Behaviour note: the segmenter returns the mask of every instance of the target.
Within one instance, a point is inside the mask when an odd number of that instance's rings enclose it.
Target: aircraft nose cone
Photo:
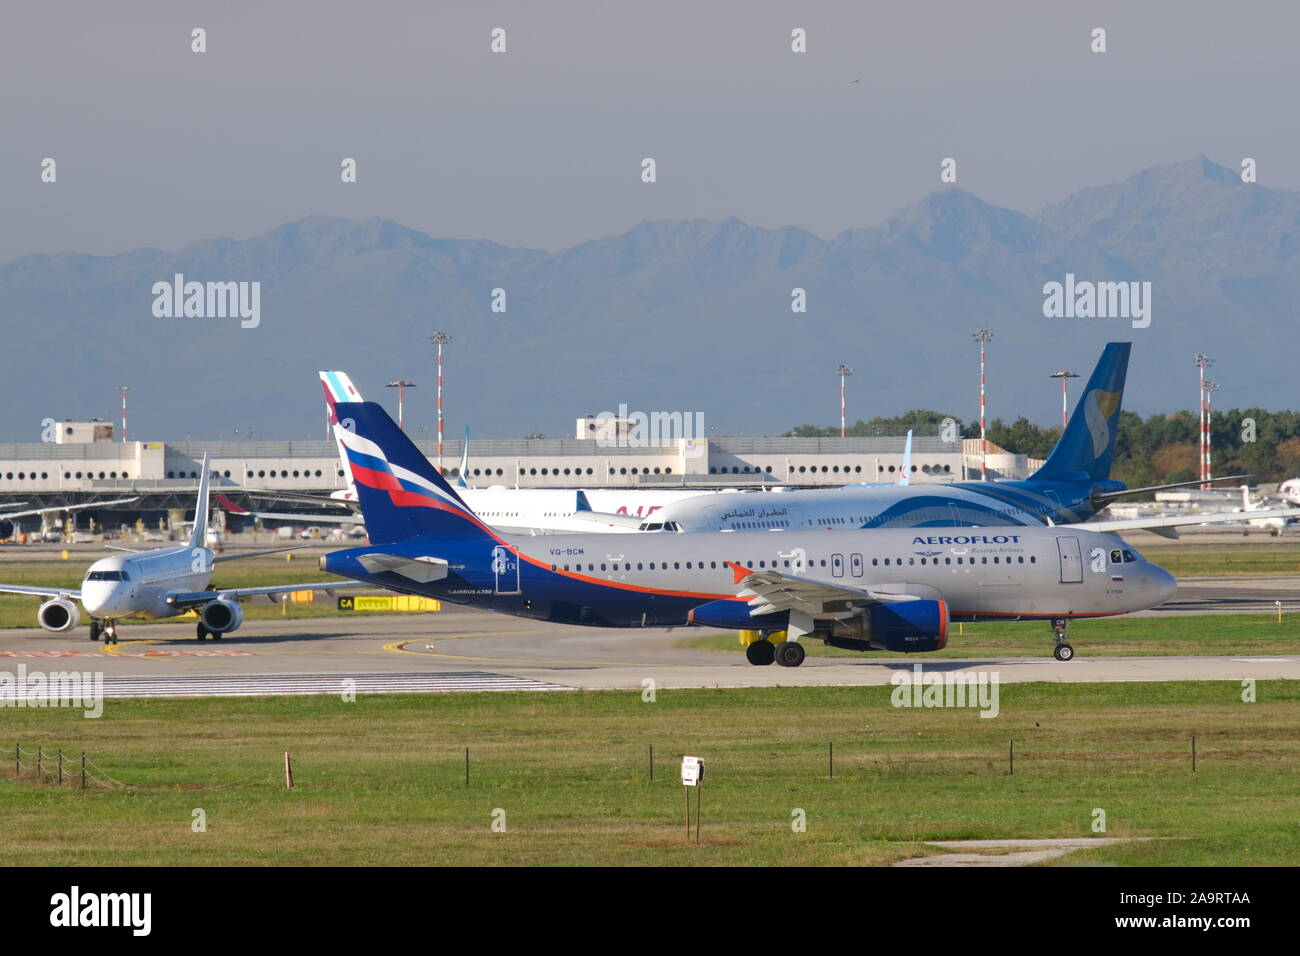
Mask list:
[[[1157,566],[1152,566],[1152,591],[1159,599],[1159,603],[1164,603],[1172,599],[1178,591],[1178,584],[1176,579],[1169,571]]]

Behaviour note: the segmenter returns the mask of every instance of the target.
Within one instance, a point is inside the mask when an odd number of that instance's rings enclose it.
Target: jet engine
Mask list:
[[[243,616],[242,608],[237,601],[222,599],[218,599],[205,604],[200,611],[200,619],[205,628],[211,633],[220,634],[233,632],[242,624]]]
[[[933,651],[946,647],[949,613],[946,602],[938,600],[913,600],[870,605],[855,617],[845,621],[836,621],[824,642],[830,645],[855,650],[882,650],[905,653]]]
[[[5,519],[0,519],[0,540],[10,540],[18,531],[15,521]]]
[[[37,616],[39,625],[44,629],[51,632],[64,632],[74,629],[78,626],[80,618],[80,612],[76,603],[66,598],[53,598],[40,605]]]

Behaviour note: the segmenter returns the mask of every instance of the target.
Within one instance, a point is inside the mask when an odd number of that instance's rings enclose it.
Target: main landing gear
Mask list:
[[[1056,643],[1053,655],[1058,661],[1066,662],[1072,660],[1074,653],[1072,646],[1067,641],[1067,632],[1068,619],[1062,618],[1056,618],[1051,621]]]
[[[222,636],[220,632],[210,631],[201,621],[197,624],[196,631],[196,636],[197,640],[202,641],[210,636],[214,640],[221,640]]]
[[[112,621],[106,621],[102,623],[92,620],[89,627],[89,632],[90,640],[98,641],[102,635],[104,644],[118,644],[118,637],[115,623]]]
[[[749,663],[756,666],[767,666],[773,663],[787,667],[798,667],[804,662],[805,654],[803,646],[794,640],[784,640],[776,642],[769,640],[769,632],[763,632],[759,639],[753,641],[746,646],[746,656]]]

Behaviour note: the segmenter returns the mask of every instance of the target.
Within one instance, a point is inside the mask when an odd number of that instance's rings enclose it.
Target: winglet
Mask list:
[[[233,514],[242,515],[248,515],[250,512],[236,504],[224,495],[216,494],[215,498],[219,506],[224,510]]]
[[[580,489],[576,491],[576,512],[589,512],[593,511],[588,498],[583,490]]]
[[[912,438],[913,432],[910,428],[907,433],[902,465],[902,471],[897,484],[904,486],[909,485],[909,481],[911,468],[912,450]]]

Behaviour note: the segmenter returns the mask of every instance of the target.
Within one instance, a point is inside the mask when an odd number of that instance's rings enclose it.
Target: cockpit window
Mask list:
[[[114,570],[106,570],[102,571],[90,571],[87,575],[87,580],[96,581],[119,581],[124,580],[124,576],[121,572]]]
[[[1136,562],[1138,559],[1133,551],[1125,549],[1123,553],[1125,562]]]
[[[1110,563],[1115,564],[1123,563],[1123,555],[1121,549],[1115,549],[1110,552]]]

